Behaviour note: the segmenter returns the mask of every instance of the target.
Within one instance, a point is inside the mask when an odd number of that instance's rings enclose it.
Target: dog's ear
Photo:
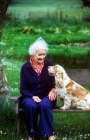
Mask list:
[[[64,75],[61,71],[60,76],[61,77],[59,78],[64,79]]]
[[[64,76],[62,72],[57,72],[56,75],[57,78],[60,79],[58,78],[63,79],[64,77]]]
[[[64,79],[64,75],[65,74],[61,73],[61,78]]]
[[[74,85],[74,82],[71,80],[66,86],[66,88],[70,87]]]
[[[57,79],[56,84],[56,86],[60,88],[63,88],[63,84],[59,81]]]
[[[55,72],[57,72],[57,68],[58,68],[56,64],[54,67]]]

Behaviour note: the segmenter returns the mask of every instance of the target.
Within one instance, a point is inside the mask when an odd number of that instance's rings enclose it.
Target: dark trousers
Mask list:
[[[36,103],[30,98],[24,98],[22,101],[22,106],[24,110],[26,125],[29,133],[29,137],[33,137],[31,138],[35,137],[35,136],[38,131],[38,135],[43,136],[48,136],[53,135],[54,132],[53,127],[53,118],[52,109],[55,105],[55,101],[50,101],[48,97],[44,97],[40,103]],[[39,121],[38,126],[37,128],[38,114],[39,116]]]

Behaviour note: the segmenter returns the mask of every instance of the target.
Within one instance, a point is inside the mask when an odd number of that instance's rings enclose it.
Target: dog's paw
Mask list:
[[[78,107],[77,105],[76,109],[80,110],[84,110],[84,107]]]
[[[60,107],[60,110],[65,110],[65,107]]]
[[[88,106],[80,107],[77,106],[76,109],[81,110],[89,110],[90,108]]]

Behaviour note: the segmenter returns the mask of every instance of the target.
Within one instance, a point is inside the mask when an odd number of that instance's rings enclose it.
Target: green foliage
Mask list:
[[[89,15],[84,9],[80,9],[81,5],[79,5],[78,0],[68,0],[70,1],[65,0],[63,1],[57,0],[57,2],[53,0],[46,1],[36,0],[38,1],[26,0],[28,1],[22,0],[13,0],[14,3],[10,4],[5,20],[3,27],[2,37],[2,41],[1,50],[3,60],[2,60],[4,71],[6,75],[11,96],[15,96],[20,94],[19,88],[20,76],[20,69],[23,63],[30,58],[28,52],[29,46],[39,37],[43,37],[49,45],[49,51],[47,55],[47,59],[51,60],[55,64],[59,64],[67,68],[90,68],[90,23],[88,19]],[[90,128],[89,124],[90,116],[88,113],[54,113],[54,126],[56,138],[62,140],[81,140],[85,139],[90,140]],[[21,134],[17,135],[16,128],[16,116],[13,110],[14,104],[10,103],[10,105],[6,107],[1,106],[0,111],[0,140],[26,140],[28,136],[26,132]],[[90,87],[84,87],[89,90],[90,90]],[[77,4],[79,6],[73,6]],[[62,104],[58,102],[57,104]],[[21,14],[17,12],[21,12]],[[23,13],[22,11],[23,8]]]
[[[88,23],[82,22],[82,26],[81,23],[77,22],[77,24],[71,23],[73,24],[66,22],[68,23],[59,22],[59,19],[57,23],[56,21],[57,21],[56,19],[54,23],[50,18],[47,23],[44,18],[42,18],[42,22],[38,24],[37,18],[35,21],[35,19],[31,21],[24,20],[19,20],[19,19],[15,21],[13,19],[12,23],[6,20],[7,22],[4,23],[4,25],[2,37],[2,42],[4,42],[6,44],[1,46],[2,53],[2,57],[5,58],[19,60],[24,61],[28,60],[30,56],[29,57],[28,51],[30,44],[31,44],[40,36],[44,38],[49,45],[49,51],[47,55],[47,58],[51,60],[54,64],[57,63],[58,63],[68,68],[90,68],[89,58],[90,48],[90,26]],[[17,25],[18,22],[18,27]],[[49,23],[50,21],[50,25]],[[36,25],[37,23],[37,27]]]
[[[16,126],[16,115],[13,109],[14,105],[14,104],[11,103],[7,106],[0,105],[0,140],[11,140],[9,139],[14,140],[20,140],[28,136],[27,135],[26,133],[18,135],[17,133]]]
[[[89,118],[89,114],[81,113],[54,113],[54,123],[55,121],[54,125],[56,126],[55,128],[56,136],[60,138],[62,138],[63,135],[63,139],[69,139],[71,138],[73,140],[73,139],[75,140],[80,139],[78,140],[83,139],[84,139],[86,133],[86,139],[89,139],[90,137],[89,133],[90,129],[88,122],[88,120],[86,123],[86,120],[90,119]],[[88,130],[84,128],[87,128],[88,126]],[[58,131],[59,129],[59,133]],[[85,125],[82,125],[83,124]]]

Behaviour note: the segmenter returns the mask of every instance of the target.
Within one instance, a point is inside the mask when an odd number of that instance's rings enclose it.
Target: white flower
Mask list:
[[[2,42],[0,42],[1,45],[6,45],[6,43]]]

